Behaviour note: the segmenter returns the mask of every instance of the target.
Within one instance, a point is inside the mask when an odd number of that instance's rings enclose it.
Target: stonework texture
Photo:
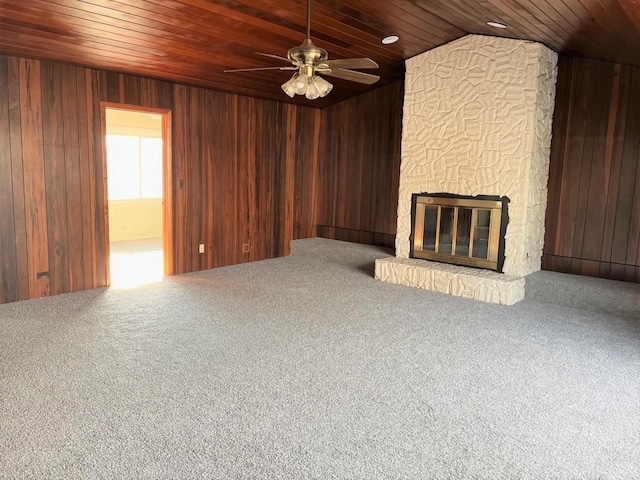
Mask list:
[[[411,193],[448,193],[464,195],[505,195],[510,198],[509,211],[510,219],[506,234],[504,272],[509,275],[524,276],[540,269],[543,243],[551,130],[557,68],[557,54],[542,45],[534,42],[475,35],[470,35],[432,50],[408,60],[406,72],[396,250],[397,257],[408,258],[411,226]]]
[[[486,270],[476,269],[409,258],[389,257],[375,260],[375,278],[387,282],[424,289],[487,302],[505,305],[512,305],[522,300],[525,293],[525,278],[502,274]]]

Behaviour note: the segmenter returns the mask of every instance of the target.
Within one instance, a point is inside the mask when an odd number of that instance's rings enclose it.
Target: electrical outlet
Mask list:
[[[249,253],[250,251],[250,244],[248,243],[244,243],[242,247],[242,252],[245,253]]]
[[[204,243],[200,243],[199,246],[199,253],[201,254],[205,253],[205,245]]]

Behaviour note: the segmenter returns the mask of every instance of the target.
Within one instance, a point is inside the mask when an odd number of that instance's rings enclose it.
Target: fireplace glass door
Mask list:
[[[412,249],[412,257],[498,270],[499,239],[500,235],[503,201],[417,196],[415,198]]]

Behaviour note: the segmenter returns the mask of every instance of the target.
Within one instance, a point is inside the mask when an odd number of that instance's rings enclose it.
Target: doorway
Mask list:
[[[127,288],[161,281],[164,275],[171,275],[171,237],[170,184],[170,111],[121,105],[103,104],[104,148],[105,168],[107,181],[105,190],[107,210],[106,215],[108,281],[113,288]]]

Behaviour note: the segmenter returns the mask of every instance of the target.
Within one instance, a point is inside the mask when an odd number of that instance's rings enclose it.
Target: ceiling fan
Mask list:
[[[292,77],[281,86],[284,92],[292,98],[296,95],[303,95],[310,100],[325,96],[332,90],[333,85],[318,75],[319,74],[370,85],[378,81],[380,77],[376,75],[355,71],[350,69],[371,69],[378,68],[378,63],[368,58],[360,58],[329,60],[327,51],[314,45],[310,37],[311,0],[307,0],[307,24],[306,37],[301,45],[290,49],[287,54],[287,58],[271,54],[256,52],[257,54],[293,64],[289,66],[282,66],[251,68],[243,69],[225,70],[225,72],[239,72],[269,70],[295,71]]]

